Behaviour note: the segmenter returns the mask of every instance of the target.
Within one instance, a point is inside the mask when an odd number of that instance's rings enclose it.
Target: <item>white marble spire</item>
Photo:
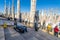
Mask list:
[[[36,11],[36,0],[31,0],[31,4],[30,13],[30,22],[33,23],[34,23],[34,18]],[[32,25],[34,24],[30,25],[30,26],[34,26]]]
[[[17,0],[17,19],[21,18],[20,17],[20,0]]]
[[[5,3],[4,8],[4,17],[6,14],[6,0],[3,2]]]
[[[8,17],[10,17],[10,2],[9,2],[8,13]]]
[[[12,17],[14,20],[14,0],[12,0]]]

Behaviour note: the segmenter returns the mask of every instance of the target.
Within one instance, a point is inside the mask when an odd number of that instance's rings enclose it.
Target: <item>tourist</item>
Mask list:
[[[54,31],[54,36],[58,37],[58,33],[59,31],[58,26],[55,26]]]
[[[7,24],[8,23],[4,22],[4,28],[7,28]]]
[[[43,29],[47,28],[44,26],[46,25],[44,20],[42,28]]]
[[[18,19],[14,18],[14,25],[17,26],[17,20]]]
[[[35,31],[38,31],[38,25],[39,24],[35,23],[34,24]]]
[[[40,21],[39,23],[39,28],[41,29],[42,28],[41,23]]]
[[[52,29],[52,28],[51,24],[48,24],[47,29],[48,34]]]

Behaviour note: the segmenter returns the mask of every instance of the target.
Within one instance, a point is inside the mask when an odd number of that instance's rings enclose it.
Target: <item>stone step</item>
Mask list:
[[[49,33],[49,34],[54,36],[54,31],[50,32]],[[42,31],[47,33],[47,30],[41,29],[38,30],[42,30]],[[60,35],[58,35],[58,38],[60,38]]]
[[[0,27],[0,40],[5,40],[4,30],[3,27]]]

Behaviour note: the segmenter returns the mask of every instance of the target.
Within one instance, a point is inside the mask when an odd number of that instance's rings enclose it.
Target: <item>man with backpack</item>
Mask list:
[[[58,37],[58,33],[59,31],[58,26],[55,26],[54,31],[54,36]]]

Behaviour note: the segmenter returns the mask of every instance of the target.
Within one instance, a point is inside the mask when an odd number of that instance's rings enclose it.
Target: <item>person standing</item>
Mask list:
[[[38,25],[39,24],[35,23],[34,24],[35,31],[38,31]]]
[[[52,30],[52,27],[49,23],[47,27],[47,32],[50,33],[48,32]]]
[[[14,25],[17,26],[17,20],[18,19],[14,18]]]
[[[7,23],[5,21],[3,27],[6,28],[7,28]]]
[[[40,30],[42,28],[41,23],[40,21],[39,25],[40,23]]]
[[[44,20],[42,28],[43,29],[45,30],[46,27],[44,26],[46,25]]]
[[[58,37],[58,33],[59,31],[58,26],[55,26],[54,31],[54,36]]]

